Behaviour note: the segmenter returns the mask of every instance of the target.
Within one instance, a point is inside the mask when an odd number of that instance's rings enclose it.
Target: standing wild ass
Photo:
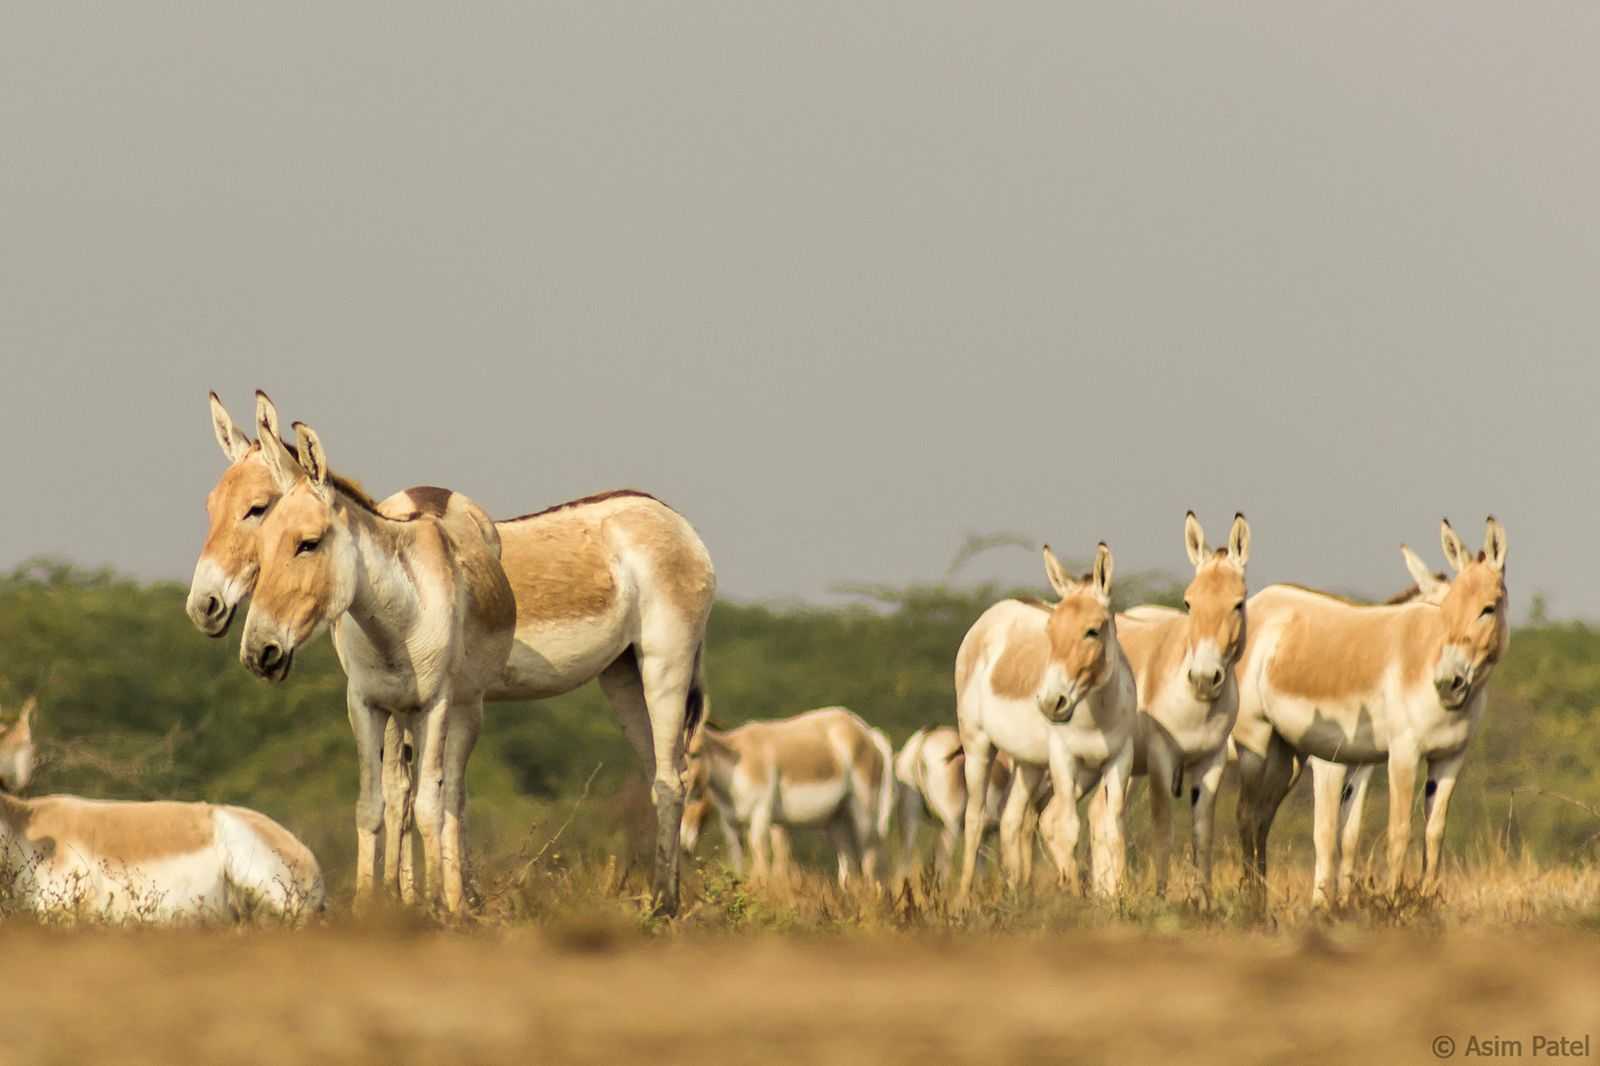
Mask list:
[[[1106,792],[1100,839],[1106,851],[1105,863],[1096,862],[1097,890],[1109,893],[1119,889],[1125,862],[1124,811],[1133,760],[1137,707],[1134,677],[1118,643],[1116,622],[1110,607],[1113,558],[1105,543],[1099,545],[1091,574],[1080,580],[1070,578],[1047,545],[1043,552],[1047,577],[1061,601],[1053,607],[1035,601],[1007,600],[990,607],[969,630],[958,651],[955,674],[958,724],[965,761],[967,800],[963,865],[958,898],[968,899],[981,837],[990,763],[996,748],[1012,757],[1016,770],[1001,821],[1002,859],[1009,879],[1015,881],[1023,872],[1030,843],[1024,840],[1023,826],[1046,769],[1055,791],[1043,815],[1042,832],[1061,879],[1078,888],[1079,799],[1099,786]]]
[[[736,870],[744,871],[739,836],[743,831],[751,852],[753,877],[765,880],[770,870],[768,846],[778,828],[825,827],[837,851],[839,884],[846,885],[856,865],[868,880],[878,880],[893,804],[893,751],[885,735],[844,707],[828,707],[777,720],[750,722],[724,733],[705,722],[692,737],[689,760],[689,794],[682,827],[682,847],[694,851],[709,807],[716,809]]]
[[[1228,757],[1228,740],[1239,706],[1234,668],[1246,642],[1246,568],[1250,545],[1250,529],[1242,514],[1235,515],[1226,548],[1209,549],[1202,527],[1191,510],[1185,519],[1184,544],[1196,575],[1185,591],[1183,612],[1161,607],[1138,607],[1117,616],[1117,637],[1135,675],[1139,707],[1133,774],[1149,774],[1157,893],[1164,894],[1171,864],[1171,800],[1182,797],[1185,772],[1192,776],[1189,797],[1193,822],[1195,860],[1202,892],[1209,898],[1215,802]]]
[[[1472,556],[1446,520],[1440,527],[1444,554],[1456,575],[1445,590],[1424,586],[1420,597],[1398,605],[1360,606],[1294,586],[1272,585],[1250,598],[1250,635],[1240,666],[1240,710],[1233,736],[1240,768],[1239,824],[1247,874],[1264,900],[1267,838],[1277,809],[1295,780],[1298,759],[1311,758],[1317,780],[1315,826],[1317,859],[1314,900],[1329,903],[1332,862],[1339,835],[1348,830],[1358,791],[1345,785],[1350,768],[1355,766],[1364,792],[1364,767],[1385,761],[1389,774],[1388,880],[1390,893],[1403,883],[1418,762],[1427,761],[1423,890],[1435,888],[1450,799],[1473,731],[1486,706],[1486,684],[1508,643],[1505,573],[1507,541],[1503,527],[1491,515],[1486,524],[1484,549]]]
[[[504,669],[485,693],[489,701],[555,697],[597,678],[652,784],[657,820],[653,888],[656,905],[667,914],[677,911],[678,834],[682,808],[682,743],[705,703],[701,653],[716,582],[709,554],[689,523],[669,507],[643,493],[624,491],[593,496],[492,525],[515,602],[514,643]],[[213,428],[229,465],[207,499],[209,527],[189,595],[188,611],[196,626],[213,638],[225,634],[238,604],[253,589],[259,568],[261,522],[281,496],[260,444],[238,431],[214,393],[210,399]],[[406,786],[399,733],[391,719],[383,744],[382,791],[363,774],[357,806],[358,839],[388,829],[383,880],[410,888],[397,863],[406,814]],[[393,495],[372,508],[386,519],[431,514],[465,535],[476,523],[477,509],[445,489],[414,488]],[[270,425],[273,439],[279,439],[277,409],[258,391],[256,420]],[[359,502],[368,499],[358,486],[329,474],[336,496]],[[371,892],[374,870],[358,870],[357,897]]]
[[[63,795],[23,799],[35,761],[30,698],[16,724],[0,732],[0,869],[19,902],[34,913],[71,915],[120,922],[167,923],[188,920],[220,920],[237,911],[259,910],[293,922],[321,911],[324,899],[321,871],[312,853],[279,823],[251,809],[202,803],[101,801]]]
[[[964,822],[967,802],[964,755],[957,730],[949,726],[917,729],[907,740],[894,759],[895,775],[899,786],[898,815],[902,845],[902,861],[913,867],[917,864],[916,835],[925,816],[932,818],[940,828],[934,870],[943,878],[951,869]],[[998,826],[1005,797],[1012,779],[1012,763],[1002,752],[992,762],[984,808],[985,831]]]

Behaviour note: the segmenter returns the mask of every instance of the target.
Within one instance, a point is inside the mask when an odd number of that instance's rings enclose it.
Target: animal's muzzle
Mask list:
[[[280,682],[287,677],[292,666],[294,650],[285,648],[275,641],[267,640],[254,647],[243,649],[241,657],[245,666],[260,678],[273,682]]]
[[[230,627],[235,611],[235,607],[226,603],[220,596],[209,594],[204,596],[191,596],[186,605],[187,613],[193,623],[202,633],[214,639],[224,636]]]
[[[1467,703],[1471,693],[1471,681],[1467,674],[1455,673],[1447,676],[1436,678],[1435,685],[1440,702],[1448,709],[1456,710],[1462,708]]]
[[[1220,667],[1190,672],[1189,680],[1195,698],[1203,702],[1215,702],[1221,695],[1226,679],[1226,672]]]

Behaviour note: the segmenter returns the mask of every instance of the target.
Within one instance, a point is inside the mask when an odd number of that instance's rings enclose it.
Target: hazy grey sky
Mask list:
[[[691,517],[710,547],[728,596],[818,597],[837,581],[937,578],[967,531],[1020,530],[1080,559],[1105,537],[1126,569],[1183,567],[1182,512],[1196,507],[1215,540],[1240,508],[1256,530],[1252,585],[1285,579],[1383,594],[1403,585],[1402,539],[1441,565],[1436,522],[1447,513],[1475,548],[1490,510],[1507,523],[1516,602],[1543,591],[1558,614],[1600,615],[1593,480],[1600,328],[1600,7],[1589,3],[1308,4],[579,3],[555,5],[5,5],[0,63],[0,441],[8,458],[0,567],[41,552],[186,581],[203,534],[203,498],[222,467],[203,403],[211,387],[245,420],[256,385],[320,432],[334,464],[381,494],[418,482],[453,486],[507,515],[612,486],[646,487]],[[1035,554],[986,556],[970,576],[1042,580]]]

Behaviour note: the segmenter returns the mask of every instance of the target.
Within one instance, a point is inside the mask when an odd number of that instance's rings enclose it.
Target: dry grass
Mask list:
[[[1441,896],[1388,899],[1366,887],[1346,909],[1330,917],[1307,906],[1308,870],[1279,863],[1265,916],[1248,911],[1236,889],[1223,886],[1210,909],[1186,898],[1181,880],[1170,900],[1155,899],[1145,870],[1118,900],[1081,900],[1045,886],[1023,895],[983,881],[975,907],[958,913],[930,875],[885,892],[840,890],[819,871],[758,891],[709,861],[688,874],[685,914],[671,922],[649,917],[642,906],[646,872],[615,861],[573,862],[547,847],[506,857],[477,869],[475,915],[448,928],[416,914],[388,910],[357,920],[339,911],[312,930],[57,930],[12,920],[0,935],[12,983],[0,1006],[0,1063],[386,1063],[942,1063],[1036,1061],[1239,1063],[1266,1062],[1432,1061],[1435,1037],[1521,1039],[1529,1055],[1534,1034],[1582,1037],[1600,1028],[1600,872],[1579,866],[1542,868],[1487,853],[1452,871]],[[1239,870],[1223,866],[1217,884],[1231,887]]]

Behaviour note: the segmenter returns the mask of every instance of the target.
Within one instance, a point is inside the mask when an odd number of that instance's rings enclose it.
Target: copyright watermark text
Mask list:
[[[1459,1039],[1450,1035],[1441,1035],[1434,1038],[1431,1044],[1433,1053],[1438,1059],[1467,1058],[1491,1059],[1532,1057],[1539,1058],[1590,1058],[1592,1051],[1591,1035],[1578,1037],[1550,1034],[1536,1034],[1528,1037],[1516,1038],[1501,1036],[1468,1035]]]

